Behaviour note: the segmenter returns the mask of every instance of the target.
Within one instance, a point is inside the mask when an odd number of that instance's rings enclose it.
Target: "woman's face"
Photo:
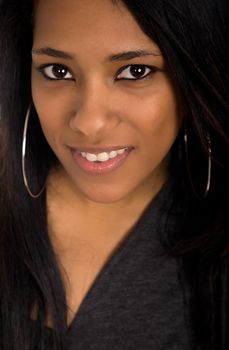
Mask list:
[[[111,0],[39,0],[36,9],[33,50],[32,79],[32,91],[33,99],[45,137],[59,160],[66,180],[71,184],[72,188],[88,199],[99,202],[114,202],[135,194],[154,193],[163,183],[167,176],[167,155],[178,133],[181,124],[175,91],[166,71],[165,63],[158,46],[144,34],[132,16],[121,2],[113,4]]]

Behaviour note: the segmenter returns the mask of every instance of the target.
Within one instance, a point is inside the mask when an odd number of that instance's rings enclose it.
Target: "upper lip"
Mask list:
[[[89,153],[93,153],[93,154],[106,152],[107,153],[112,151],[121,149],[126,148],[130,149],[134,148],[129,146],[123,145],[119,146],[113,146],[95,147],[70,147],[72,151],[81,153],[82,152]]]

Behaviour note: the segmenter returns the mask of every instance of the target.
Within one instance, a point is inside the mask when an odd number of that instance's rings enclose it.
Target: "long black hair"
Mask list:
[[[214,350],[225,350],[229,348],[229,308],[228,304],[229,284],[228,262],[229,234],[228,210],[229,206],[229,98],[228,94],[229,76],[227,68],[229,53],[227,41],[228,26],[226,6],[221,0],[111,0],[114,4],[123,3],[132,14],[142,29],[161,49],[171,77],[177,90],[187,129],[190,167],[187,171],[182,129],[171,151],[171,172],[175,178],[173,207],[168,212],[168,216],[177,208],[183,208],[179,225],[175,231],[168,234],[164,241],[167,248],[181,263],[184,288],[188,285],[187,308],[191,316],[193,336],[193,349]],[[0,129],[0,327],[0,349],[31,350],[35,343],[38,350],[44,350],[47,346],[44,341],[46,314],[51,314],[53,323],[52,348],[56,350],[62,349],[67,324],[66,298],[56,257],[49,239],[47,225],[45,191],[39,199],[32,199],[25,191],[21,173],[21,151],[23,128],[26,112],[31,100],[30,75],[34,0],[0,0],[0,104],[1,108]],[[33,110],[30,126],[28,145],[29,152],[28,157],[30,186],[36,191],[42,184],[49,171],[56,163],[56,158],[43,136],[35,110]],[[210,135],[212,151],[212,172],[210,191],[205,199],[197,198],[190,184],[190,179],[198,192],[203,193],[207,180],[208,152],[208,139],[206,135]],[[30,317],[35,305],[39,327],[33,330]]]

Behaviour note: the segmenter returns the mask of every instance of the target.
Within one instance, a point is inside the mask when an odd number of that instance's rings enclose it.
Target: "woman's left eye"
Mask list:
[[[151,67],[144,65],[130,65],[126,67],[125,68],[124,70],[123,68],[116,78],[116,80],[138,80],[142,79],[146,77],[154,71],[153,67]]]
[[[58,64],[54,64],[52,65],[48,65],[40,67],[39,70],[44,76],[46,79],[53,80],[73,80],[73,76],[72,75],[69,71],[68,68],[63,65]]]

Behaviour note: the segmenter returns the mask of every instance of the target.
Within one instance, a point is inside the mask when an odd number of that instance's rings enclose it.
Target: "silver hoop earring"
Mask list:
[[[189,158],[188,147],[188,141],[187,128],[185,124],[184,133],[184,138],[185,150],[186,162],[189,180],[194,194],[199,200],[203,200],[207,195],[210,189],[211,181],[212,164],[212,160],[211,153],[212,155],[211,143],[211,139],[209,134],[206,135],[208,143],[208,171],[206,187],[204,192],[203,195],[199,195],[197,192],[193,183],[191,174]]]
[[[32,104],[30,104],[27,111],[25,120],[23,133],[22,152],[22,172],[24,184],[26,188],[27,191],[32,198],[36,198],[40,197],[40,196],[44,190],[46,185],[46,181],[43,185],[41,189],[38,193],[34,194],[30,189],[27,178],[25,167],[26,150],[27,138],[27,133],[29,118],[31,110]]]

